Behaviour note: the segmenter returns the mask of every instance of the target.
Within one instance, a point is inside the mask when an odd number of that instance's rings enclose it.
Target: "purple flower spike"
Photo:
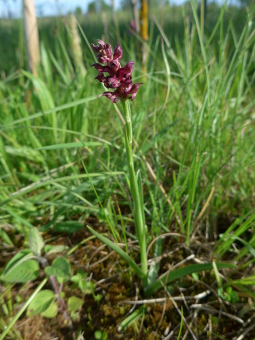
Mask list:
[[[92,46],[93,50],[98,53],[97,58],[99,62],[91,65],[95,67],[98,72],[98,75],[95,79],[99,80],[106,88],[111,89],[115,89],[114,93],[109,91],[104,92],[102,96],[106,97],[114,103],[121,99],[124,100],[133,100],[136,96],[139,87],[142,83],[133,84],[132,79],[132,74],[134,67],[134,61],[130,61],[122,68],[118,60],[121,59],[123,52],[119,44],[115,47],[113,53],[110,43],[104,43],[101,39],[97,39],[99,45],[95,46],[93,43]],[[108,76],[105,76],[104,73],[108,73]]]

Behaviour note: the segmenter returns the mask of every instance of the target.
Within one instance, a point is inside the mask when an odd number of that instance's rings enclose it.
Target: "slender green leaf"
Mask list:
[[[103,145],[103,143],[97,142],[73,142],[71,143],[59,144],[46,146],[36,149],[39,150],[51,150],[66,149],[75,148],[84,147],[101,146]]]
[[[142,279],[144,278],[143,272],[142,271],[138,266],[132,259],[129,255],[124,252],[118,245],[114,243],[110,240],[94,230],[91,227],[87,226],[87,227],[92,234],[96,236],[99,240],[108,246],[123,258],[127,263],[129,265],[133,268],[138,276]]]
[[[142,316],[146,309],[146,307],[142,306],[140,308],[135,311],[119,324],[118,328],[118,332],[122,332],[122,331],[133,323],[137,320]]]
[[[81,230],[85,227],[84,226],[82,223],[75,221],[64,221],[66,222],[61,222],[56,224],[52,229],[52,230],[60,232],[73,233]]]
[[[36,118],[52,114],[55,112],[57,112],[69,109],[76,106],[84,104],[97,99],[99,97],[97,96],[91,96],[93,97],[89,97],[76,100],[73,101],[56,107],[51,109],[46,109],[48,110],[43,111],[33,114],[28,117],[25,117],[14,121],[9,124],[6,124],[5,127],[11,125],[11,126],[28,120],[32,120]]]
[[[145,297],[149,297],[153,294],[158,290],[162,288],[169,283],[186,276],[194,273],[213,269],[213,267],[211,263],[206,263],[204,264],[199,264],[189,265],[182,268],[177,269],[173,271],[168,272],[165,274],[153,284],[145,288]],[[217,263],[217,268],[234,268],[235,266],[231,264],[225,263]]]

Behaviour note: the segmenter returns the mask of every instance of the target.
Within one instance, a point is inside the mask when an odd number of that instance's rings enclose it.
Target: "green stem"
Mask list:
[[[133,201],[134,208],[135,226],[137,236],[140,248],[141,264],[141,269],[144,275],[143,284],[145,288],[147,285],[147,265],[146,242],[146,234],[143,204],[142,200],[141,202],[142,195],[139,194],[139,189],[136,175],[135,174],[133,158],[132,143],[132,128],[131,113],[130,106],[128,101],[122,100],[122,103],[125,114],[125,132],[126,150],[128,165],[130,180],[130,185],[131,193]]]

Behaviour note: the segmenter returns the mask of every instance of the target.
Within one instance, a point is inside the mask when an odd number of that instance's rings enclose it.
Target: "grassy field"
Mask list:
[[[194,3],[182,7],[170,7],[155,13],[150,20],[150,37],[146,64],[142,65],[140,56],[141,42],[137,36],[128,33],[130,20],[124,12],[116,13],[115,24],[108,12],[108,28],[105,32],[100,14],[79,19],[85,77],[78,72],[66,18],[45,18],[39,20],[41,51],[41,61],[37,78],[26,70],[26,60],[21,21],[0,21],[0,46],[0,247],[0,339],[221,339],[255,339],[254,311],[255,211],[254,125],[255,115],[255,50],[254,7],[249,10],[211,4],[203,33]],[[115,106],[106,98],[101,98],[104,88],[94,79],[97,71],[89,66],[96,60],[89,45],[104,37],[114,46],[120,41],[123,51],[123,65],[130,60],[135,60],[134,81],[143,83],[135,100],[131,103],[135,168],[141,172],[147,240],[148,265],[158,285],[144,286],[131,264],[92,234],[87,225],[119,246],[126,255],[140,266],[140,249],[136,234],[132,199],[130,194],[121,104]]]

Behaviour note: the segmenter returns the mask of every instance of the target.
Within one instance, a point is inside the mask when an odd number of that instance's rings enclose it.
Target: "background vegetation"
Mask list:
[[[96,72],[89,66],[95,61],[89,44],[99,38],[107,39],[113,46],[121,41],[124,61],[135,60],[134,80],[144,82],[132,104],[136,166],[142,173],[149,254],[158,261],[159,276],[170,269],[192,263],[219,261],[234,264],[236,267],[190,275],[174,283],[152,297],[164,299],[147,305],[142,318],[129,325],[124,332],[123,338],[223,339],[254,339],[254,219],[254,148],[254,74],[255,60],[254,37],[254,7],[242,8],[212,3],[208,5],[204,34],[202,36],[197,7],[187,2],[183,7],[165,6],[152,11],[150,17],[150,38],[148,44],[148,56],[145,66],[140,61],[140,39],[130,28],[131,13],[120,10],[115,17],[106,8],[107,30],[103,24],[101,12],[92,11],[85,17],[80,13],[77,17],[80,28],[85,76],[81,77],[74,62],[68,18],[39,18],[39,32],[41,47],[41,62],[37,78],[26,71],[26,59],[21,19],[0,21],[0,194],[1,252],[0,265],[3,280],[0,289],[1,317],[0,328],[3,332],[9,326],[7,339],[78,338],[84,331],[84,338],[115,338],[121,321],[130,310],[130,304],[124,304],[123,300],[140,300],[144,298],[137,279],[123,261],[89,234],[86,224],[111,238],[109,223],[120,236],[119,241],[133,257],[139,259],[126,174],[127,169],[124,151],[123,126],[114,106],[107,98],[100,98],[103,88],[94,79]],[[29,235],[35,226],[40,231],[46,246],[62,245],[61,252],[71,262],[72,274],[62,282],[62,299],[77,297],[84,302],[72,310],[69,302],[52,321],[43,317],[43,313],[18,314],[35,291],[43,283],[48,290],[52,288],[43,271],[27,285],[4,281],[5,265],[19,250],[29,247]],[[54,267],[53,261],[58,255],[50,254],[50,248],[45,248],[44,258]]]

